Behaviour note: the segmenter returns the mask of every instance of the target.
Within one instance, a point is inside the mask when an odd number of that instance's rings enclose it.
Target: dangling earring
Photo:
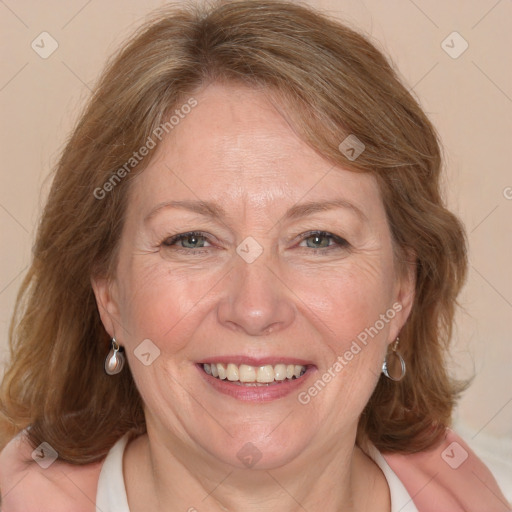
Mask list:
[[[397,378],[392,377],[388,372],[387,355],[383,363],[382,368],[382,373],[388,378],[393,381],[397,382],[403,379],[405,375],[406,371],[406,366],[405,362],[403,358],[399,352],[397,352],[397,348],[399,343],[399,337],[397,337],[392,348],[392,353],[399,359],[401,367],[401,375]]]
[[[117,342],[115,338],[112,338],[112,347],[107,356],[105,360],[105,364],[104,366],[106,374],[110,375],[114,375],[120,373],[124,367],[125,361],[125,357],[122,352],[122,348]]]

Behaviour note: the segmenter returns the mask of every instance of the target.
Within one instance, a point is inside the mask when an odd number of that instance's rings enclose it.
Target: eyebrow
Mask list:
[[[368,220],[364,212],[354,204],[344,199],[339,198],[339,199],[324,201],[309,202],[297,204],[290,208],[285,214],[283,218],[285,220],[295,220],[317,212],[326,211],[338,208],[348,209],[352,211],[363,220]]]
[[[315,213],[340,208],[351,210],[359,217],[364,220],[368,220],[363,211],[354,204],[344,199],[338,199],[323,201],[313,201],[294,205],[283,215],[282,220],[296,220]],[[170,208],[175,209],[185,209],[201,215],[210,217],[214,219],[225,219],[227,215],[223,207],[218,204],[208,201],[197,201],[183,200],[181,201],[169,201],[159,204],[144,218],[144,222],[147,222],[162,210]]]

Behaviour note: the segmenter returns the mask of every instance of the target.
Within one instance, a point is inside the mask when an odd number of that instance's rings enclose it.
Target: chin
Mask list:
[[[263,470],[273,470],[288,464],[301,455],[310,444],[314,433],[300,430],[300,425],[286,425],[286,414],[272,422],[247,425],[247,417],[236,430],[231,427],[229,431],[231,435],[226,434],[215,439],[207,438],[198,443],[203,445],[211,455],[221,462],[240,469]]]

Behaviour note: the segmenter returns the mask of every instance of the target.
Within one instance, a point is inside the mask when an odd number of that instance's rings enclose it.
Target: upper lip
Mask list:
[[[206,358],[201,360],[199,364],[230,363],[237,365],[245,364],[251,366],[257,367],[269,365],[274,366],[278,364],[310,366],[314,364],[311,361],[287,356],[279,356],[253,357],[241,355],[220,355],[214,357]]]

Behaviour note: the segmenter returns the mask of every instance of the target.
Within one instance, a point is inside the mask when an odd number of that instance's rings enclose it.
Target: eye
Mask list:
[[[347,248],[349,244],[346,240],[331,233],[323,231],[314,231],[305,234],[302,236],[300,244],[305,241],[308,248],[317,249],[315,252],[324,252],[343,248]]]
[[[179,243],[184,251],[203,248],[208,246],[204,245],[206,241],[207,237],[204,233],[200,232],[187,232],[189,233],[184,233],[173,236],[164,240],[161,245],[167,248],[172,247]],[[177,251],[181,248],[178,246]]]
[[[167,238],[161,242],[161,248],[188,254],[196,254],[209,253],[209,248],[213,246],[208,242],[208,234],[198,231],[192,231],[175,235]],[[331,233],[324,231],[311,231],[302,235],[299,244],[300,247],[305,247],[308,249],[315,249],[313,253],[318,254],[322,254],[329,251],[345,249],[351,245],[344,239]],[[306,246],[302,245],[305,241]]]

